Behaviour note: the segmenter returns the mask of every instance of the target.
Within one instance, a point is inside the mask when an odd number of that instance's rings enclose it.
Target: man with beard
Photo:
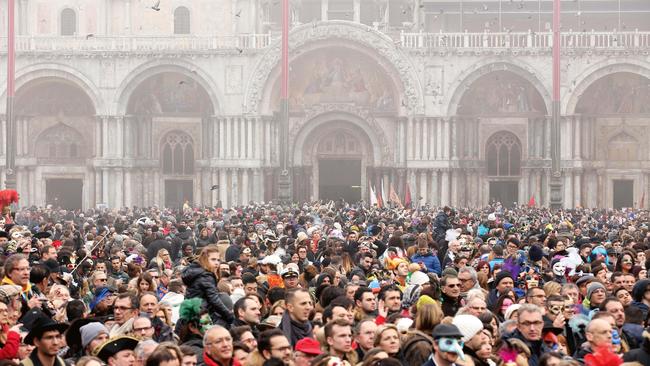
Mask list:
[[[371,289],[367,287],[360,287],[355,291],[354,298],[356,307],[355,316],[355,320],[360,320],[368,317],[372,317],[376,316],[377,306],[377,302],[375,297]]]
[[[285,297],[286,309],[279,326],[290,341],[293,348],[300,339],[307,337],[313,338],[313,327],[309,320],[309,316],[314,307],[312,298],[308,290],[300,288],[296,288],[287,290]]]

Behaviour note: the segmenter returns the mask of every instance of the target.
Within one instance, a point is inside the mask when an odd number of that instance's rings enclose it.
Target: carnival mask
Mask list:
[[[562,263],[558,261],[558,262],[555,263],[552,268],[554,275],[559,276],[564,276],[565,274],[566,268],[565,264]]]
[[[442,352],[446,352],[453,353],[457,354],[461,360],[465,360],[465,356],[462,350],[463,346],[463,342],[457,339],[453,338],[443,337],[437,340],[439,347]]]

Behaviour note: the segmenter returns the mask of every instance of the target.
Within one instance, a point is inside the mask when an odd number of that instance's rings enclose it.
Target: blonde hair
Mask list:
[[[547,298],[553,295],[560,295],[562,289],[562,285],[561,285],[557,282],[551,281],[544,284],[543,289]]]
[[[374,347],[378,347],[381,340],[382,335],[387,331],[393,329],[397,334],[399,338],[400,334],[400,333],[396,325],[392,324],[384,324],[380,326],[379,326],[376,331],[373,345]]]

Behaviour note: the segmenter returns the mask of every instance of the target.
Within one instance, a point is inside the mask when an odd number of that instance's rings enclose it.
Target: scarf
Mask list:
[[[21,287],[21,295],[25,300],[29,300],[30,297],[31,299],[32,294],[32,290],[31,283],[28,282],[27,285],[23,286],[18,285],[14,283],[11,279],[5,276],[2,280],[1,285],[12,285]]]
[[[293,348],[300,339],[310,337],[308,338],[313,338],[313,329],[311,323],[308,321],[304,323],[300,323],[295,321],[290,318],[288,311],[284,312],[279,328],[287,335],[290,340]]]

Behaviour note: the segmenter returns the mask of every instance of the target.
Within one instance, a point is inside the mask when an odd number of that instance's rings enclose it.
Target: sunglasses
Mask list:
[[[459,287],[462,285],[458,284],[449,284],[447,285],[446,286],[446,287],[453,288]]]

